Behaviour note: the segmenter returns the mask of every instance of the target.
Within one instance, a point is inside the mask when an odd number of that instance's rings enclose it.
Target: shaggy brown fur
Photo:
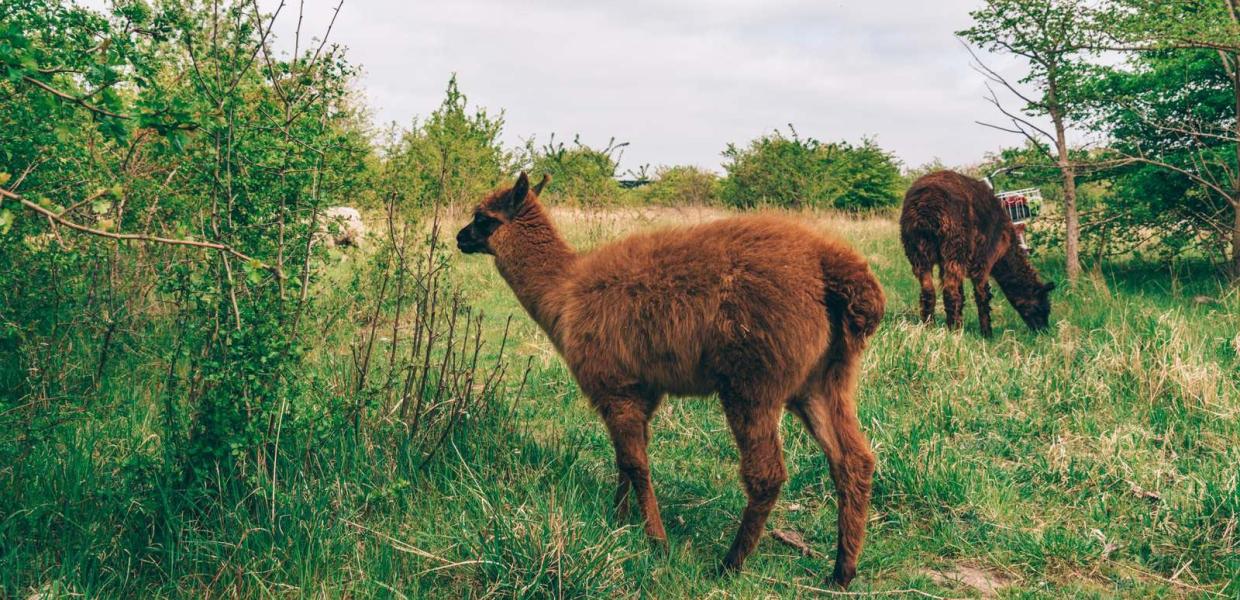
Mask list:
[[[1055,287],[1053,283],[1043,284],[1019,247],[1015,230],[1008,215],[991,189],[985,183],[951,171],[937,171],[916,180],[906,194],[900,220],[901,238],[906,255],[921,286],[921,319],[926,322],[933,322],[936,299],[932,269],[938,264],[947,324],[952,329],[961,327],[963,302],[963,279],[966,275],[972,280],[981,333],[988,338],[991,334],[989,278],[993,275],[1004,294],[1029,327],[1036,331],[1047,327],[1050,311],[1049,292]]]
[[[665,394],[702,395],[717,392],[741,454],[740,470],[748,498],[737,535],[722,565],[737,570],[755,546],[786,477],[778,425],[785,407],[799,417],[827,455],[839,498],[839,536],[834,581],[844,587],[853,579],[863,538],[875,458],[859,426],[854,397],[861,351],[883,315],[885,296],[865,260],[842,241],[824,237],[789,220],[767,216],[732,218],[694,226],[632,236],[583,255],[576,254],[557,232],[536,196],[547,178],[529,193],[528,179],[522,174],[513,189],[494,193],[477,207],[474,221],[458,233],[458,245],[464,253],[489,252],[517,297],[554,343],[611,433],[619,474],[616,507],[626,514],[629,491],[634,491],[650,537],[664,543],[666,536],[651,482],[647,453],[650,420]]]

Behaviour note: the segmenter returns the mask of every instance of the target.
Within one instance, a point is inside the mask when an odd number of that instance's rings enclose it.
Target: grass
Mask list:
[[[114,413],[44,435],[27,453],[27,490],[5,488],[0,507],[0,597],[115,596],[605,597],[812,597],[830,572],[837,514],[825,458],[794,418],[784,419],[785,452],[790,478],[767,527],[798,531],[818,554],[808,558],[766,535],[739,576],[720,579],[714,569],[730,543],[744,499],[736,473],[736,451],[714,399],[670,399],[655,419],[651,449],[653,478],[671,543],[666,555],[651,550],[636,518],[621,523],[609,511],[615,476],[610,442],[548,342],[523,312],[487,259],[456,256],[452,274],[474,306],[485,309],[485,328],[496,340],[511,313],[514,351],[534,366],[522,398],[495,418],[476,422],[423,472],[402,468],[399,452],[368,440],[339,435],[326,447],[288,449],[308,456],[300,470],[284,474],[278,486],[256,474],[240,477],[236,492],[204,494],[189,511],[167,509],[147,467],[157,445],[146,439],[159,412],[137,375],[116,380],[107,393]],[[890,218],[803,217],[850,240],[869,258],[889,296],[888,314],[866,355],[860,393],[861,421],[879,456],[868,535],[853,592],[952,597],[1240,597],[1240,294],[1204,273],[1133,264],[1108,265],[1055,293],[1051,332],[1033,336],[1004,301],[996,300],[995,339],[980,339],[970,302],[962,334],[916,323],[916,291]],[[556,214],[570,241],[582,248],[643,228],[723,216],[709,209],[574,210]],[[1061,281],[1054,255],[1037,259],[1045,275]],[[0,466],[0,480],[18,481],[13,466]],[[113,497],[112,490],[144,490],[135,497]]]

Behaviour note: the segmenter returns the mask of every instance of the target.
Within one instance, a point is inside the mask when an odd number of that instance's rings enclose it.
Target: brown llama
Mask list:
[[[651,417],[665,395],[705,395],[716,391],[740,452],[740,472],[748,499],[737,534],[722,564],[724,571],[738,570],[756,545],[786,477],[778,426],[785,408],[798,416],[826,454],[839,499],[838,548],[833,581],[845,587],[855,576],[871,489],[874,456],[858,422],[855,395],[861,350],[883,316],[885,297],[864,259],[841,240],[825,237],[786,219],[770,216],[748,216],[627,237],[582,255],[573,251],[557,231],[537,197],[548,178],[532,188],[523,172],[513,188],[494,192],[476,208],[473,221],[457,234],[458,247],[465,253],[488,253],[526,310],[550,338],[609,430],[619,476],[614,506],[622,517],[627,515],[629,491],[635,492],[647,535],[662,547],[667,540],[651,481],[647,450]]]
[[[947,326],[954,330],[962,325],[963,293],[963,278],[967,275],[972,282],[982,336],[991,337],[990,298],[989,280],[992,274],[1006,297],[1031,330],[1040,331],[1047,327],[1050,311],[1049,292],[1055,288],[1055,283],[1042,283],[1019,246],[1016,232],[1009,216],[989,186],[982,182],[951,171],[936,171],[917,179],[906,193],[900,219],[901,239],[905,253],[920,284],[921,319],[926,323],[933,322],[936,300],[932,269],[938,264]]]

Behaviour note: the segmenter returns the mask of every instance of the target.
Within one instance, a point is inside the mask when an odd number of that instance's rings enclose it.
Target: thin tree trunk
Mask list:
[[[1233,210],[1231,273],[1233,280],[1240,281],[1240,54],[1234,53],[1223,53],[1219,51],[1232,86],[1235,113],[1234,130],[1236,142],[1235,149],[1237,163],[1232,180],[1232,196],[1229,200]],[[1228,13],[1233,25],[1240,25],[1240,8],[1236,0],[1227,0]]]
[[[1230,274],[1234,282],[1240,282],[1240,202],[1233,201],[1231,204],[1233,212],[1233,224],[1231,246],[1231,255]],[[1240,190],[1236,191],[1236,199],[1240,199]]]
[[[1057,165],[1062,175],[1063,181],[1065,229],[1066,272],[1069,280],[1075,282],[1081,271],[1079,255],[1080,231],[1079,217],[1076,204],[1075,168],[1070,160],[1062,114],[1057,111],[1051,111],[1056,135]]]

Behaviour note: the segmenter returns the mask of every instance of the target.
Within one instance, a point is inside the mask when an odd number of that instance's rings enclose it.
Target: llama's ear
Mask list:
[[[551,180],[551,176],[548,174],[544,174],[542,179],[538,184],[534,186],[533,191],[536,196],[540,195],[543,189]]]
[[[528,175],[522,170],[519,176],[511,191],[511,197],[509,210],[515,210],[519,208],[525,200],[530,188]]]

